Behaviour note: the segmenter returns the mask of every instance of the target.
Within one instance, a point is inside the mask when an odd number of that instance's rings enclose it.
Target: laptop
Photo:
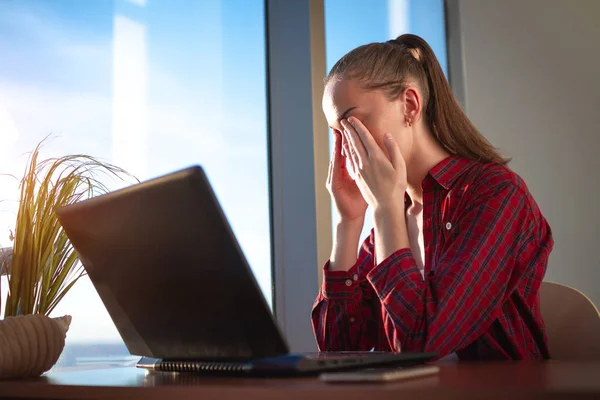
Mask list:
[[[391,353],[381,352],[290,354],[288,345],[258,284],[202,167],[193,166],[157,178],[60,208],[56,210],[60,222],[130,353],[141,357],[137,367],[158,371],[210,373],[242,375],[287,375],[308,374],[363,367],[416,365],[430,360],[436,355],[431,353]]]

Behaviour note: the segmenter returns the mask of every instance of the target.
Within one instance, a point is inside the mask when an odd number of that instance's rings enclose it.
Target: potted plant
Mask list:
[[[51,319],[49,315],[72,287],[85,273],[74,249],[60,224],[54,210],[61,207],[108,191],[101,179],[109,177],[121,178],[128,173],[114,165],[102,162],[92,156],[77,154],[39,160],[39,151],[45,139],[35,147],[31,154],[20,182],[20,191],[17,216],[14,231],[9,232],[13,250],[5,249],[0,255],[0,275],[7,275],[8,291],[4,308],[4,320],[0,320],[0,378],[38,376],[47,371],[56,363],[64,347],[65,339],[71,320],[70,315]]]

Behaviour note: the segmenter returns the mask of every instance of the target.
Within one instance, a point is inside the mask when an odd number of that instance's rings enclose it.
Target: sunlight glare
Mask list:
[[[147,67],[146,30],[144,25],[117,14],[114,19],[113,68],[113,126],[112,130],[113,138],[113,162],[130,173],[139,176],[144,176],[146,171],[146,155],[148,122],[147,103]]]
[[[400,35],[409,32],[409,0],[388,0],[388,14],[389,38],[395,38]]]

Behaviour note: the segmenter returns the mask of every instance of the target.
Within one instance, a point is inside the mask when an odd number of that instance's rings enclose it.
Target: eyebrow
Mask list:
[[[336,121],[341,122],[341,120],[346,118],[347,114],[351,111],[357,108],[356,106],[352,106],[344,111],[341,115],[341,116],[336,119],[338,120]]]

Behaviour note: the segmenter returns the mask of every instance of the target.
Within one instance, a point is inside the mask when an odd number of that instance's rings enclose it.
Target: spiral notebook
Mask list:
[[[160,371],[231,374],[236,375],[269,374],[298,374],[381,365],[411,365],[429,360],[436,355],[429,353],[339,353],[289,354],[289,347],[254,276],[204,171],[200,166],[195,166],[59,209],[57,214],[88,275],[131,354],[142,356],[137,367]]]
[[[226,361],[219,362],[184,360],[176,361],[144,357],[138,362],[137,367],[152,371],[169,372],[183,372],[210,375],[249,376],[277,376],[310,375],[330,371],[351,370],[368,367],[407,367],[421,364],[431,359],[432,355],[417,353],[408,353],[404,354],[379,352],[353,352],[345,353],[333,352],[335,353],[291,354],[240,362]]]

